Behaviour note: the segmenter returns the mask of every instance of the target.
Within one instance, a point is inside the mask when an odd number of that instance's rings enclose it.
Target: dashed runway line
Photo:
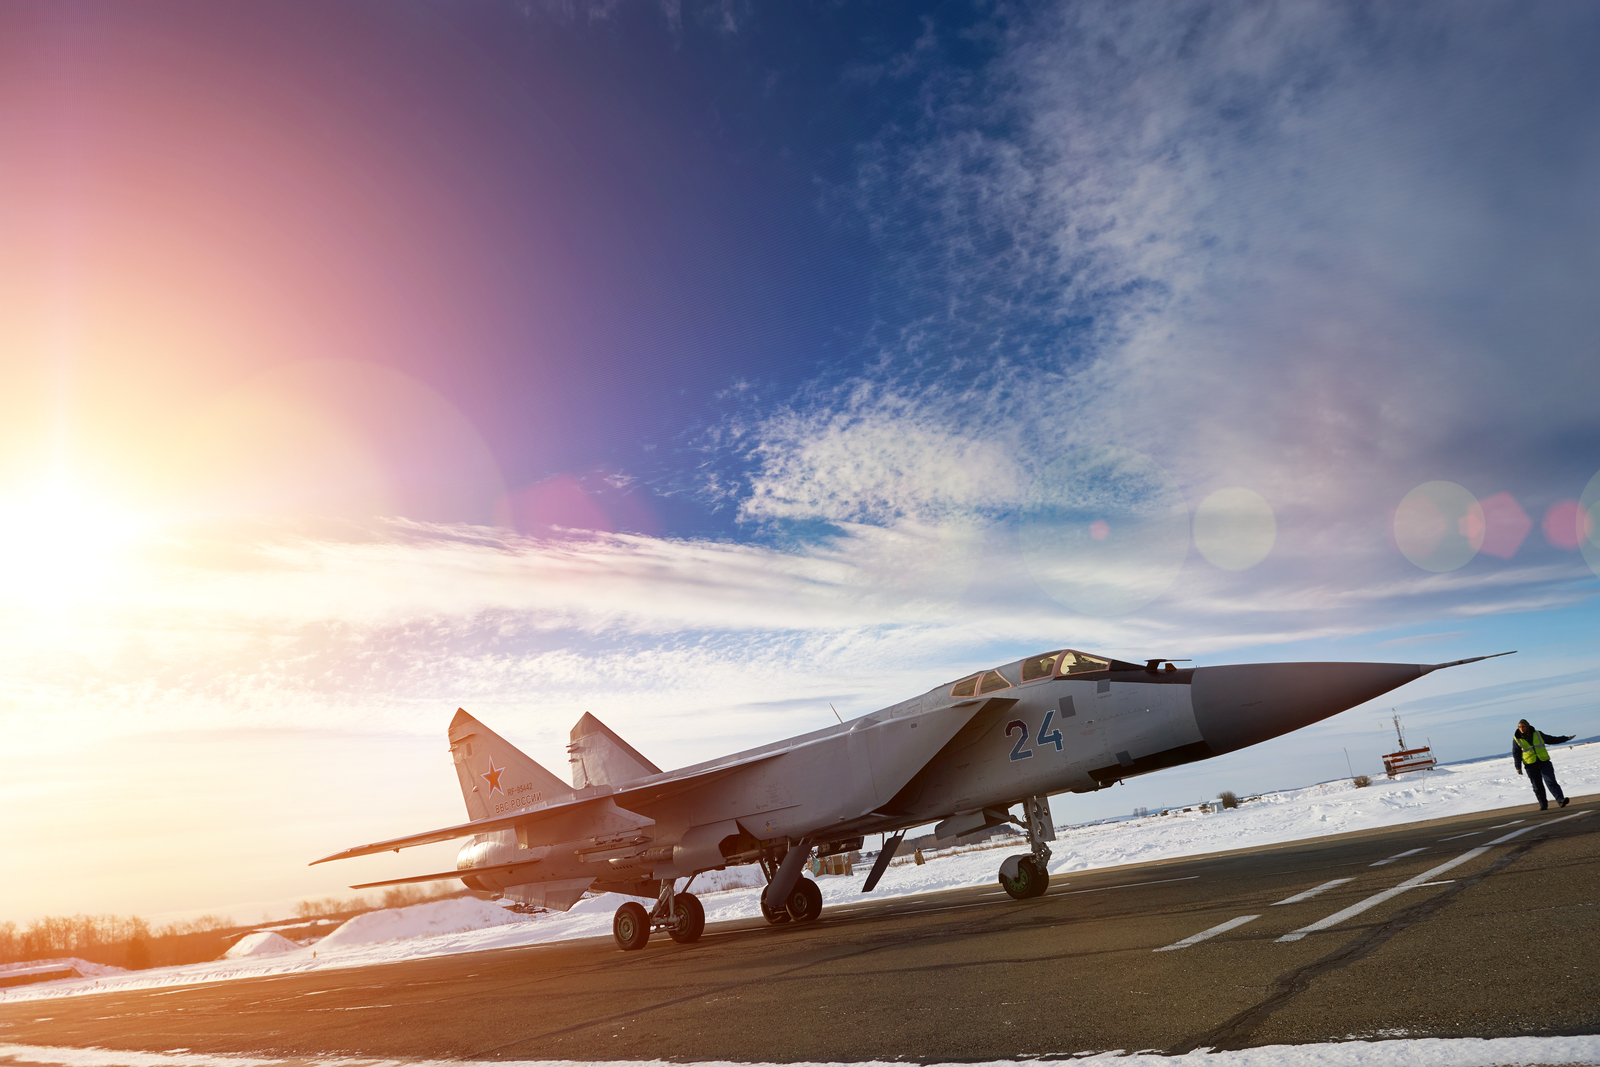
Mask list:
[[[1123,884],[1092,889],[1079,890],[1057,895],[1075,895],[1102,892],[1111,890],[1177,882],[1197,879],[1201,876],[1187,876],[1182,878],[1165,879],[1147,882]]]
[[[1445,881],[1420,883],[1416,885],[1405,884],[1380,892],[1323,919],[1277,938],[1275,943],[1287,943],[1300,940],[1310,933],[1333,927],[1410,889],[1425,885],[1429,886],[1449,884]]]
[[[1188,947],[1238,927],[1260,917],[1259,915],[1246,915],[1232,919],[1172,944],[1152,950],[1158,952],[1172,951]]]
[[[1372,867],[1377,867],[1389,864],[1424,851],[1423,847],[1406,851],[1368,865]]]
[[[1477,835],[1488,831],[1475,831],[1441,839],[1439,839],[1440,843],[1458,840]]]
[[[1329,881],[1313,888],[1276,902],[1271,906],[1277,906],[1297,903],[1311,898],[1327,890],[1354,880],[1353,878],[1342,878]]]
[[[1500,829],[1511,826],[1517,825],[1525,821],[1524,819],[1513,820],[1513,821],[1491,827],[1488,829]]]
[[[1493,846],[1505,843],[1527,832],[1588,813],[1580,812],[1546,822],[1530,825],[1503,835],[1484,845],[1473,848],[1454,858],[1410,879],[1391,889],[1380,892],[1323,919],[1278,938],[1277,943],[1298,941],[1309,933],[1331,928],[1410,889],[1446,883],[1433,880],[1441,874],[1486,853]],[[1402,855],[1411,855],[1423,850],[1419,849]]]

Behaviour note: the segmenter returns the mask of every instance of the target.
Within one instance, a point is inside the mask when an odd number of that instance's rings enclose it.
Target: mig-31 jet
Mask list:
[[[676,881],[734,865],[759,864],[767,879],[760,910],[771,924],[812,921],[822,911],[821,891],[803,872],[810,858],[860,849],[865,834],[887,835],[862,891],[874,889],[908,828],[935,822],[938,837],[958,837],[1015,820],[1026,827],[1030,851],[1004,859],[997,877],[1010,896],[1021,899],[1045,893],[1054,831],[1047,799],[1056,793],[1097,791],[1134,776],[1235,751],[1325,719],[1439,669],[1494,658],[1487,656],[1434,665],[1349,662],[1270,663],[1180,668],[1175,660],[1151,659],[1141,665],[1073,650],[1057,650],[981,671],[849,722],[665,773],[589,713],[570,733],[571,787],[461,709],[447,731],[470,822],[347,849],[315,864],[466,837],[456,870],[357,885],[357,889],[446,879],[526,905],[567,910],[589,890],[657,898],[653,910],[627,901],[614,914],[613,934],[623,950],[641,949],[655,929],[684,944],[698,939],[705,925],[702,905]]]

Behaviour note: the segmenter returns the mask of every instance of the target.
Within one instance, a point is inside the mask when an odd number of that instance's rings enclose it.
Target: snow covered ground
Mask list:
[[[1298,840],[1509,807],[1532,807],[1532,789],[1505,758],[1417,773],[1393,781],[1379,779],[1361,790],[1346,780],[1269,794],[1243,802],[1239,808],[1206,813],[1195,810],[1121,820],[1066,830],[1055,844],[1052,873],[1072,872]],[[605,895],[581,901],[565,914],[520,915],[472,898],[438,901],[357,916],[311,947],[245,955],[209,963],[41,983],[0,991],[0,1002],[181,985],[257,976],[339,968],[609,934],[613,913],[623,898]],[[1600,1038],[1536,1039],[1575,1045],[1522,1046],[1519,1039],[1473,1042],[1424,1040],[1397,1042],[1411,1049],[1402,1059],[1384,1058],[1370,1042],[1304,1047],[1328,1052],[1278,1052],[1267,1058],[1265,1049],[1176,1059],[1232,1067],[1259,1064],[1477,1064],[1527,1062],[1600,1063]],[[902,858],[886,872],[875,896],[907,895],[993,882],[996,868],[1008,848],[978,848],[934,855],[921,867]],[[1559,778],[1569,795],[1600,794],[1600,742],[1555,750]],[[696,884],[710,922],[756,916],[758,911],[756,886],[726,889]],[[860,901],[864,867],[851,876],[819,876],[826,906]],[[120,1052],[120,1060],[82,1061],[81,1067],[137,1063]],[[222,1065],[224,1059],[199,1057],[195,1067]],[[747,870],[725,873],[721,884],[747,877]],[[1127,1065],[1153,1059],[1128,1055],[1115,1061]],[[275,1061],[225,1060],[240,1067]],[[184,1058],[162,1057],[161,1064],[180,1064]],[[1074,1062],[1096,1063],[1098,1056]]]
[[[1600,1037],[1580,1037],[1355,1041],[1290,1046],[1280,1045],[1225,1052],[1198,1051],[1179,1056],[1113,1050],[1070,1057],[1065,1062],[1086,1067],[1508,1067],[1537,1064],[1600,1065]],[[262,1056],[231,1056],[194,1054],[182,1049],[156,1053],[0,1044],[0,1065],[58,1065],[62,1067],[690,1067],[678,1061],[440,1061],[328,1057],[290,1059]],[[930,1064],[926,1067],[1010,1067],[1019,1061],[992,1061],[985,1063]],[[693,1067],[761,1067],[765,1065],[712,1061]],[[903,1063],[869,1061],[854,1063],[849,1067],[904,1067]],[[782,1067],[831,1067],[835,1065],[798,1062]]]

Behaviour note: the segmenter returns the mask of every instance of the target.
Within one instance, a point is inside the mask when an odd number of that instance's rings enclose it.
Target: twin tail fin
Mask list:
[[[505,815],[535,804],[567,797],[574,791],[553,774],[463,710],[458,709],[447,730],[450,748],[470,820],[476,820]]]

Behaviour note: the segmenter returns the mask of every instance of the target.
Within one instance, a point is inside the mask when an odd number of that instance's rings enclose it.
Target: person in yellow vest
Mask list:
[[[1542,735],[1524,719],[1519,722],[1513,736],[1512,759],[1520,776],[1526,769],[1541,810],[1548,809],[1546,784],[1561,808],[1570,803],[1556,780],[1547,746],[1571,741],[1573,736]]]

